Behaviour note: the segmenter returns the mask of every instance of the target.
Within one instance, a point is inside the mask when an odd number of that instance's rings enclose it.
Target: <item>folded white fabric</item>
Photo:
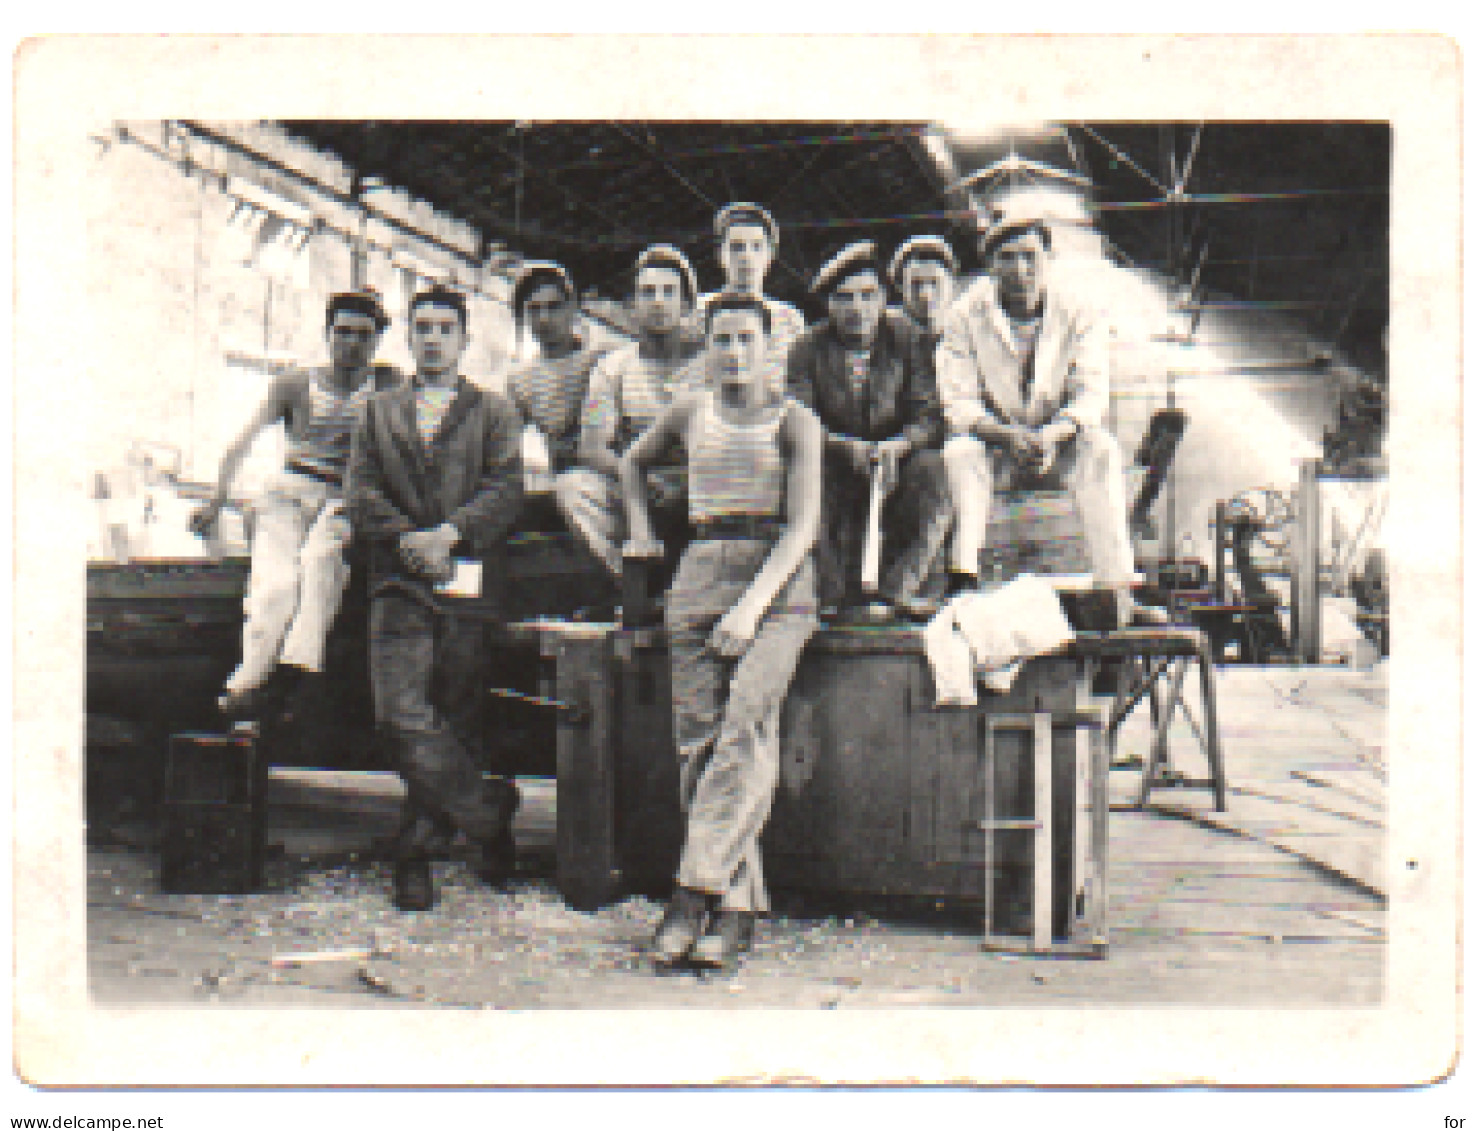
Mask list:
[[[950,602],[933,617],[922,631],[925,651],[933,676],[936,706],[972,706],[977,704],[973,654],[966,639],[958,628]]]
[[[1056,650],[1072,638],[1072,631],[1055,590],[1047,580],[1033,575],[1021,575],[998,589],[984,593],[963,594],[950,600],[923,631],[924,647],[933,673],[937,705],[976,705],[975,679],[981,679],[992,691],[1008,691],[1024,660]]]

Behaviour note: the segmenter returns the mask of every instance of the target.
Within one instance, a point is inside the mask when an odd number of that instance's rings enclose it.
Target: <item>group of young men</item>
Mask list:
[[[223,460],[217,497],[196,518],[200,528],[213,521],[251,440],[274,421],[287,426],[287,461],[257,512],[242,659],[221,700],[228,714],[249,715],[281,686],[322,668],[323,642],[346,581],[345,546],[358,543],[369,582],[371,671],[377,723],[392,744],[408,793],[395,870],[395,902],[406,911],[434,905],[430,862],[459,829],[478,847],[482,874],[492,883],[510,876],[516,861],[510,825],[519,799],[510,780],[483,778],[474,736],[485,683],[485,623],[499,619],[507,535],[538,508],[562,521],[613,575],[621,573],[631,531],[623,461],[631,446],[678,398],[708,382],[704,312],[739,302],[762,310],[764,379],[815,415],[823,432],[820,525],[813,552],[820,606],[832,615],[883,603],[901,618],[925,619],[949,594],[978,586],[992,493],[1003,484],[1059,483],[1076,498],[1097,583],[1117,591],[1124,619],[1135,615],[1121,458],[1104,424],[1108,398],[1107,327],[1049,277],[1050,229],[1035,217],[995,221],[978,233],[982,273],[955,296],[960,271],[953,250],[941,236],[911,237],[884,263],[870,240],[845,246],[815,274],[811,289],[829,315],[808,329],[799,310],[762,292],[781,237],[774,218],[758,204],[736,202],[718,212],[714,227],[726,284],[704,295],[685,255],[673,245],[648,246],[636,260],[630,301],[637,341],[603,348],[585,335],[574,281],[556,262],[525,263],[512,293],[515,316],[538,343],[538,356],[507,373],[505,396],[483,390],[459,373],[467,338],[466,303],[456,291],[437,287],[413,297],[407,330],[416,371],[405,381],[372,361],[388,319],[372,292],[337,295],[328,305],[329,367],[276,379],[262,408]],[[638,510],[643,542],[651,532],[672,553],[687,541],[687,460],[678,446],[642,471],[648,491]],[[524,454],[531,434],[547,473],[526,478]],[[888,305],[889,284],[901,295],[901,309]]]
[[[553,459],[552,497],[567,523],[615,575],[620,572],[624,517],[618,482],[618,456],[685,384],[704,378],[695,360],[703,345],[686,329],[718,293],[759,296],[772,317],[770,364],[777,383],[816,412],[826,430],[823,531],[817,551],[823,603],[838,613],[882,601],[906,618],[928,617],[948,594],[977,585],[992,495],[1000,486],[1044,484],[1067,489],[1075,499],[1097,583],[1118,592],[1123,618],[1139,615],[1130,596],[1132,568],[1120,452],[1105,425],[1108,394],[1107,329],[1089,305],[1049,283],[1050,227],[1036,218],[1014,218],[992,224],[978,234],[982,274],[958,296],[959,264],[948,242],[937,235],[908,238],[884,266],[870,240],[845,246],[816,273],[811,288],[830,316],[808,329],[798,309],[763,294],[764,279],[779,247],[779,228],[765,208],[740,202],[718,212],[714,227],[726,280],[723,290],[698,296],[693,269],[679,250],[663,244],[646,249],[636,261],[631,305],[640,341],[602,356],[582,343],[576,328],[577,293],[565,269],[549,262],[528,265],[514,295],[515,312],[540,345],[540,356],[509,374],[508,388],[525,421],[545,434]],[[656,486],[657,520],[669,536],[686,520],[678,463]],[[875,579],[864,578],[861,563],[874,498],[880,502],[880,558]],[[888,284],[902,297],[900,310],[888,304]]]

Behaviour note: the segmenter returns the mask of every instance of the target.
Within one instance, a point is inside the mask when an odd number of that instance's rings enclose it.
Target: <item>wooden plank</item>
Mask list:
[[[1039,712],[1035,715],[1032,747],[1033,763],[1034,809],[1041,826],[1033,839],[1033,863],[1034,867],[1032,913],[1033,943],[1039,949],[1047,949],[1052,941],[1054,848],[1053,765],[1053,738],[1050,713]]]
[[[1379,934],[1349,921],[1318,915],[1302,906],[1263,904],[1253,906],[1196,901],[1181,901],[1171,898],[1159,905],[1151,925],[1155,930],[1170,930],[1187,937],[1206,935],[1266,938],[1282,941],[1336,940],[1370,942],[1379,941]]]
[[[797,882],[805,882],[802,873],[830,856],[856,861],[907,859],[911,854],[912,758],[894,756],[899,752],[915,750],[910,721],[916,700],[912,692],[914,658],[885,655],[808,657],[796,689],[812,710],[815,749],[813,773],[802,791],[787,791],[777,796],[762,845],[772,872],[789,874]]]
[[[673,730],[670,659],[664,636],[621,632],[614,637],[616,659],[613,682],[618,688],[618,747],[614,788],[614,821],[619,863],[628,890],[664,896],[676,872],[685,829],[680,800],[680,771]]]
[[[930,860],[935,858],[934,798],[939,786],[939,751],[947,734],[946,723],[951,713],[926,709],[932,695],[931,680],[923,664],[912,664],[911,668],[909,736],[913,744],[906,758],[908,779],[904,834],[909,858]]]
[[[1360,802],[1365,806],[1381,814],[1385,811],[1387,786],[1363,764],[1351,763],[1338,768],[1328,767],[1298,767],[1289,771],[1292,777],[1323,788],[1337,791]]]
[[[1089,739],[1092,764],[1090,793],[1092,854],[1088,883],[1089,929],[1094,937],[1107,938],[1109,918],[1109,834],[1108,785],[1110,761],[1109,746],[1104,727],[1090,731]]]
[[[561,718],[557,738],[558,803],[556,810],[557,883],[566,900],[576,908],[594,907],[614,899],[619,889],[615,819],[618,710],[614,682],[605,677],[611,666],[610,636],[604,635],[560,639],[557,682],[559,698],[588,708],[589,721],[580,727]]]
[[[988,937],[996,932],[995,907],[995,895],[997,886],[996,837],[992,832],[986,834],[984,850],[985,866],[985,900],[984,933]],[[998,820],[997,801],[995,789],[996,752],[995,741],[995,728],[986,721],[984,729],[984,811],[987,821]]]
[[[1368,805],[1341,794],[1334,793],[1294,779],[1284,784],[1271,782],[1240,785],[1231,788],[1231,792],[1244,796],[1258,797],[1303,807],[1310,810],[1346,820],[1372,828],[1381,829],[1386,828],[1386,815],[1382,807]]]
[[[1151,804],[1154,811],[1180,816],[1204,825],[1256,839],[1333,872],[1378,895],[1386,895],[1384,862],[1384,833],[1344,819],[1267,798],[1238,794],[1227,812],[1216,812],[1203,805],[1169,800],[1164,792]]]

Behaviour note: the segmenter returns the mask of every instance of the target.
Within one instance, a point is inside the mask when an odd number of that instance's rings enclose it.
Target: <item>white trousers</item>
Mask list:
[[[574,467],[555,476],[553,491],[556,502],[568,525],[616,578],[622,575],[623,550],[627,535],[627,518],[623,493],[617,481],[599,471],[586,467]],[[685,528],[686,514],[685,482],[677,469],[658,467],[647,471],[648,482],[659,477],[664,484],[660,500],[651,500],[650,513],[659,538],[671,535],[670,520]]]
[[[1126,494],[1121,454],[1115,439],[1102,428],[1083,428],[1061,447],[1055,463],[1042,481],[1042,486],[1059,484],[1071,497],[1083,529],[1084,542],[1097,586],[1125,591],[1131,584],[1134,566],[1127,517]],[[996,484],[1002,481],[1001,455],[989,451],[984,442],[973,436],[955,436],[945,443],[942,454],[957,517],[949,561],[955,570],[975,574],[979,571],[980,556],[987,543],[987,527]]]
[[[600,472],[590,468],[578,467],[559,473],[554,480],[554,493],[557,504],[570,527],[615,577],[620,576],[622,569],[622,553],[625,540],[626,518],[623,496],[618,483]]]
[[[278,662],[316,672],[322,670],[326,638],[341,603],[349,574],[344,552],[351,534],[339,488],[287,471],[273,478],[256,518],[251,553],[251,570],[247,588],[241,663],[227,680],[227,691],[240,692],[260,686]]]

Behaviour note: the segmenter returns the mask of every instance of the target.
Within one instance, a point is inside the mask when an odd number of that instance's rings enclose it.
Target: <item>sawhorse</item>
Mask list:
[[[1146,697],[1150,703],[1154,734],[1137,801],[1140,808],[1146,805],[1154,787],[1198,788],[1213,789],[1216,811],[1225,811],[1227,787],[1215,700],[1213,652],[1205,633],[1193,628],[1129,628],[1106,633],[1079,632],[1070,647],[1071,652],[1091,660],[1117,659],[1122,662],[1116,693],[1107,719],[1106,738],[1110,764],[1115,764],[1117,734],[1126,719]],[[1181,710],[1208,761],[1210,778],[1188,778],[1172,768],[1169,755],[1169,733],[1175,714]],[[1184,686],[1190,665],[1198,662],[1203,716],[1202,728],[1185,700]]]

